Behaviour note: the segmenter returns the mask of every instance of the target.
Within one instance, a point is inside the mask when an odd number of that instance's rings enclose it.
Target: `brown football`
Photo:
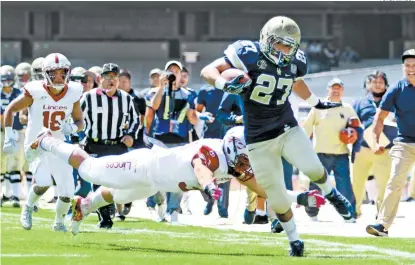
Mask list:
[[[354,144],[357,140],[358,136],[357,132],[354,128],[348,127],[349,128],[342,129],[339,136],[341,141],[346,144]]]
[[[248,75],[241,70],[235,68],[231,68],[222,72],[221,75],[225,80],[229,81],[233,79],[238,76],[242,75],[244,76],[240,81],[240,83],[244,83],[248,81],[250,78]]]

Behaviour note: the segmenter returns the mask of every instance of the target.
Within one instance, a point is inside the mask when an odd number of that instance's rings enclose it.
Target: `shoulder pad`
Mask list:
[[[198,156],[202,161],[203,164],[207,167],[213,172],[219,168],[219,158],[217,153],[211,148],[205,145],[203,145],[199,148],[198,152]]]
[[[241,40],[237,41],[230,45],[228,47],[224,52],[225,59],[229,63],[234,67],[239,69],[245,72],[249,72],[253,65],[257,65],[256,64],[261,54],[259,44],[258,42],[254,42],[247,40]]]
[[[82,84],[81,84],[77,82],[70,81],[68,84],[68,89],[74,97],[75,102],[81,98],[83,93],[83,88]]]
[[[346,102],[342,102],[343,107],[352,109],[353,108],[352,105]]]
[[[295,65],[295,67],[292,66],[292,71],[295,75],[296,73],[296,77],[302,77],[306,75],[308,71],[308,65],[307,58],[305,54],[302,50],[298,49],[292,65]]]
[[[23,91],[24,95],[27,96],[34,98],[40,97],[42,93],[47,93],[44,88],[43,85],[43,81],[41,80],[38,80],[29,82],[24,86]]]

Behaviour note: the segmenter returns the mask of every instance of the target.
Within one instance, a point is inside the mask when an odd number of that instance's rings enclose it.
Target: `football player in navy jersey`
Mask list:
[[[262,28],[259,41],[238,41],[228,46],[223,56],[202,69],[201,77],[212,85],[229,93],[240,94],[244,102],[244,111],[243,116],[245,127],[245,136],[248,146],[248,152],[252,167],[260,184],[265,190],[268,196],[268,201],[275,212],[290,241],[290,256],[303,256],[304,250],[304,244],[299,238],[292,212],[290,208],[291,204],[285,195],[285,187],[282,163],[280,157],[284,157],[287,161],[305,174],[321,188],[327,198],[346,221],[353,221],[354,212],[350,202],[329,183],[326,172],[304,131],[299,127],[287,98],[293,90],[301,98],[317,109],[327,109],[341,106],[341,103],[321,102],[309,89],[302,78],[307,74],[307,60],[303,52],[299,48],[301,37],[299,26],[290,18],[279,16],[271,19]],[[243,81],[244,75],[240,75],[229,81],[222,77],[220,73],[231,68],[240,69],[251,78],[247,81]]]

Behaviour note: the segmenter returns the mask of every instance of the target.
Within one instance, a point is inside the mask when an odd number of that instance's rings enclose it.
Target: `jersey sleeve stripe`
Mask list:
[[[225,56],[226,56],[233,66],[247,73],[248,71],[245,65],[239,57],[236,50],[235,49],[231,44],[224,52]]]

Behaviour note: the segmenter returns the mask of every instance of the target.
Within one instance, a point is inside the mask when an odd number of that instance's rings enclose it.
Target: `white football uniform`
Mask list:
[[[78,170],[81,177],[86,180],[109,188],[113,188],[114,201],[118,203],[127,203],[136,200],[145,198],[154,194],[159,191],[164,192],[178,192],[196,189],[202,189],[198,182],[192,165],[192,161],[195,157],[199,157],[202,161],[213,173],[218,183],[222,183],[230,180],[232,176],[228,174],[228,167],[225,155],[222,148],[222,140],[218,139],[202,139],[183,146],[166,149],[161,148],[149,149],[138,149],[121,155],[96,158],[90,157],[82,163]]]
[[[33,98],[33,103],[28,109],[28,123],[25,138],[25,151],[29,148],[30,144],[36,139],[40,131],[44,128],[48,128],[52,133],[53,137],[64,140],[64,136],[60,130],[60,125],[71,116],[74,103],[81,99],[83,88],[81,84],[74,82],[69,82],[62,92],[57,96],[52,95],[44,84],[44,81],[33,81],[26,84],[24,91],[25,95]],[[72,197],[75,189],[72,174],[72,167],[52,154],[45,153],[30,164],[29,167],[33,175],[38,186],[50,186],[53,184],[52,175],[57,185],[59,196]]]

